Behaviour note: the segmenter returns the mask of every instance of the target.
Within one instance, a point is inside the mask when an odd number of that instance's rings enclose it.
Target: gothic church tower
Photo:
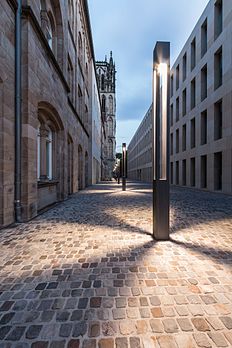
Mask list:
[[[96,64],[97,76],[100,93],[102,109],[103,117],[105,122],[106,138],[105,142],[103,144],[103,162],[104,172],[102,176],[104,180],[112,180],[112,174],[115,162],[116,148],[116,105],[115,82],[116,81],[115,74],[116,76],[115,64],[112,57],[112,52],[110,52],[110,58],[108,63],[106,56],[105,61],[97,61]]]

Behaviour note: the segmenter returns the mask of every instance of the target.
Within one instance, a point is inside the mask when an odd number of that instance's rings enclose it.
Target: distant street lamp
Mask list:
[[[153,234],[155,239],[160,240],[169,240],[169,127],[169,106],[170,98],[169,89],[170,67],[170,42],[157,42],[153,52]]]
[[[122,190],[125,191],[126,191],[126,143],[123,143],[122,146]]]

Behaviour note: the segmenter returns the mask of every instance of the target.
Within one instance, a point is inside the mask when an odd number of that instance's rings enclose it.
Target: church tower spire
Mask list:
[[[112,51],[111,50],[109,61],[105,55],[105,61],[97,61],[96,64],[97,77],[101,99],[101,104],[103,117],[105,122],[106,138],[103,144],[104,149],[103,154],[103,180],[111,180],[112,178],[115,161],[116,151],[116,101],[115,88],[116,76],[115,63],[114,63]]]

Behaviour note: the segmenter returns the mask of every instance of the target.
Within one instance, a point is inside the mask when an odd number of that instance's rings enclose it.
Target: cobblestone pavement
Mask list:
[[[171,216],[171,239],[167,242],[155,242],[151,235],[151,214],[152,198],[149,186],[130,183],[126,192],[122,192],[116,183],[107,183],[94,186],[73,196],[68,200],[36,218],[30,222],[0,231],[0,347],[71,348],[81,347],[86,348],[136,348],[140,347],[151,348],[232,347],[232,197],[223,195],[178,188],[172,189]]]

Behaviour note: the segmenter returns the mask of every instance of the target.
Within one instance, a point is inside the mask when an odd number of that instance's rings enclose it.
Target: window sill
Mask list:
[[[55,186],[60,182],[56,180],[42,180],[44,181],[39,181],[37,182],[38,186],[38,188],[53,186]]]

